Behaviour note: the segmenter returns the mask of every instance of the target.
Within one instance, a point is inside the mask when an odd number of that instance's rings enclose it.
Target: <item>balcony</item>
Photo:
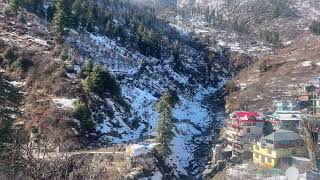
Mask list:
[[[239,139],[235,139],[230,137],[226,137],[227,141],[233,143],[240,144],[244,144],[242,143],[244,142]]]
[[[238,124],[235,124],[227,122],[226,125],[228,128],[239,129],[243,128]]]
[[[239,130],[228,128],[225,133],[231,135],[241,136],[242,138],[243,134],[243,130],[237,131]]]

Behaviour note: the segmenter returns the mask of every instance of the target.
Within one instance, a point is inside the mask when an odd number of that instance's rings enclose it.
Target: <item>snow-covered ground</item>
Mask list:
[[[256,171],[253,170],[255,165],[251,163],[246,163],[242,164],[239,164],[235,166],[230,167],[225,170],[226,173],[224,175],[220,175],[223,179],[227,180],[242,179],[254,179],[273,180],[288,180],[288,178],[285,174],[285,172],[284,172],[280,174],[273,174],[275,175],[269,174],[273,171],[269,171],[268,175],[259,171],[260,172]],[[306,180],[306,173],[300,173],[298,179],[301,180]]]
[[[136,144],[126,147],[126,153],[130,155],[131,156],[136,157],[140,156],[145,155],[151,152],[151,150],[158,144],[156,143],[152,143],[148,144],[144,143],[145,144]]]
[[[210,116],[208,107],[204,106],[202,100],[208,95],[217,90],[223,83],[225,78],[224,73],[220,73],[219,76],[212,75],[212,80],[218,81],[217,85],[206,86],[199,83],[190,84],[190,80],[194,80],[200,77],[194,77],[189,73],[185,74],[174,71],[171,64],[172,59],[161,60],[150,57],[146,57],[137,52],[132,52],[122,47],[108,37],[95,35],[89,33],[81,34],[75,31],[71,31],[70,35],[66,40],[72,49],[71,52],[74,56],[79,56],[79,59],[89,58],[94,60],[95,62],[107,65],[111,73],[116,76],[120,75],[124,77],[121,82],[122,95],[130,107],[129,113],[111,99],[103,100],[110,111],[111,109],[114,113],[111,119],[107,114],[102,112],[106,107],[100,108],[100,113],[104,119],[102,123],[98,124],[98,130],[104,134],[103,138],[114,143],[126,142],[136,140],[147,137],[154,134],[157,122],[158,115],[154,109],[155,104],[162,93],[169,89],[177,91],[179,101],[174,108],[173,113],[174,118],[177,119],[175,132],[175,136],[172,142],[172,154],[168,160],[168,163],[177,168],[177,174],[182,174],[187,175],[187,168],[194,159],[193,155],[194,147],[192,139],[195,135],[201,134],[212,120]],[[202,75],[203,74],[196,69],[200,66],[197,53],[194,49],[187,49],[185,56],[184,66],[192,72]],[[131,124],[134,120],[139,122],[139,126],[133,129]],[[147,64],[143,71],[140,70],[142,60]],[[222,70],[222,66],[216,65]]]
[[[138,179],[140,180],[161,180],[163,176],[159,171],[158,171],[154,172],[154,174],[150,177],[146,177]]]
[[[69,108],[73,109],[75,108],[74,103],[77,100],[75,99],[59,98],[53,98],[52,101],[56,104],[58,108],[64,109],[68,109]]]

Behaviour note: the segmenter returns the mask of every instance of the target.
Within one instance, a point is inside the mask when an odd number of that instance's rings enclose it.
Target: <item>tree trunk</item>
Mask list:
[[[317,149],[318,137],[318,133],[316,132],[312,132],[312,130],[310,129],[304,128],[305,130],[305,136],[306,134],[305,140],[306,146],[308,150],[308,153],[309,157],[313,164],[313,168],[316,169],[317,169],[317,161],[316,163],[317,157],[316,159],[317,153]]]

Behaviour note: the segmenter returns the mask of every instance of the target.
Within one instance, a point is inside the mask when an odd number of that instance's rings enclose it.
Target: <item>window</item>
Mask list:
[[[255,158],[259,158],[259,154],[255,154]]]
[[[262,155],[261,160],[264,164],[265,162],[265,157],[263,156]]]
[[[246,131],[246,133],[250,133],[250,128],[247,128]]]
[[[270,158],[266,158],[268,159],[268,163],[272,163],[272,159]]]
[[[258,149],[259,151],[259,146],[255,146],[257,151]]]

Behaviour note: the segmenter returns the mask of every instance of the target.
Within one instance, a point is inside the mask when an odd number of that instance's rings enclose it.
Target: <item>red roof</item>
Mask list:
[[[261,115],[257,112],[241,111],[237,111],[232,113],[232,114],[236,115],[237,119],[241,121],[249,121],[247,120],[253,121],[257,120],[258,121],[262,120],[262,119]]]

